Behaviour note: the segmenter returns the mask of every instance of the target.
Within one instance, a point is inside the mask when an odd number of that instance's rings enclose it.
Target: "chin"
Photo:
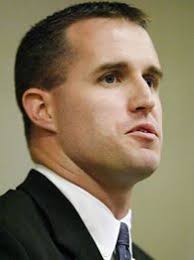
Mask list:
[[[158,167],[160,162],[160,155],[157,154],[153,152],[150,152],[144,155],[146,156],[143,159],[143,164],[145,165],[145,169],[149,169],[151,172],[155,171]]]
[[[154,173],[158,167],[160,162],[160,155],[157,154],[153,152],[154,153],[150,152],[149,153],[145,153],[143,157],[139,157],[134,165],[134,178],[135,182],[141,181],[142,180],[148,177]]]

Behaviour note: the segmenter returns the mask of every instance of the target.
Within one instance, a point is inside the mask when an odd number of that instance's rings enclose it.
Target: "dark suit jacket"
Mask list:
[[[72,205],[56,187],[40,173],[32,170],[25,181],[15,190],[10,190],[0,198],[0,260],[73,260],[102,260],[101,255],[80,217]],[[138,260],[152,260],[149,256],[135,245],[133,245],[134,257]]]

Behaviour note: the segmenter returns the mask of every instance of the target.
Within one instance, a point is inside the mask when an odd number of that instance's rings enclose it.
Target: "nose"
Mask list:
[[[129,110],[134,113],[142,113],[147,114],[152,111],[155,105],[155,97],[154,99],[155,94],[154,90],[151,88],[143,78],[140,79],[142,80],[137,81],[137,79],[133,85],[132,83],[132,88],[130,92],[131,93],[128,106],[129,106]]]

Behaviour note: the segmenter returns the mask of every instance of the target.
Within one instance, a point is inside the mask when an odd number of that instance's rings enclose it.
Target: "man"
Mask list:
[[[147,19],[142,11],[122,3],[92,2],[73,6],[54,14],[37,24],[26,34],[19,47],[16,59],[15,72],[16,93],[18,104],[23,114],[26,138],[32,159],[35,163],[35,168],[29,174],[26,180],[14,191],[9,191],[0,198],[0,259],[34,259],[39,260],[86,259],[153,259],[131,242],[131,196],[133,185],[149,176],[159,165],[162,137],[161,106],[159,96],[159,83],[162,74],[159,61],[151,40],[145,28]]]

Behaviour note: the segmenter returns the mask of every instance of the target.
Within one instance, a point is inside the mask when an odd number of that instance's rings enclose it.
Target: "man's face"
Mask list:
[[[112,183],[127,182],[133,184],[151,174],[159,165],[162,139],[162,115],[158,89],[160,77],[160,66],[157,55],[152,44],[150,37],[144,29],[134,23],[120,19],[111,19],[98,18],[82,21],[74,24],[68,29],[67,36],[76,53],[74,60],[70,66],[66,82],[61,86],[53,91],[56,111],[56,119],[58,130],[58,139],[65,154],[87,173],[97,180]]]

